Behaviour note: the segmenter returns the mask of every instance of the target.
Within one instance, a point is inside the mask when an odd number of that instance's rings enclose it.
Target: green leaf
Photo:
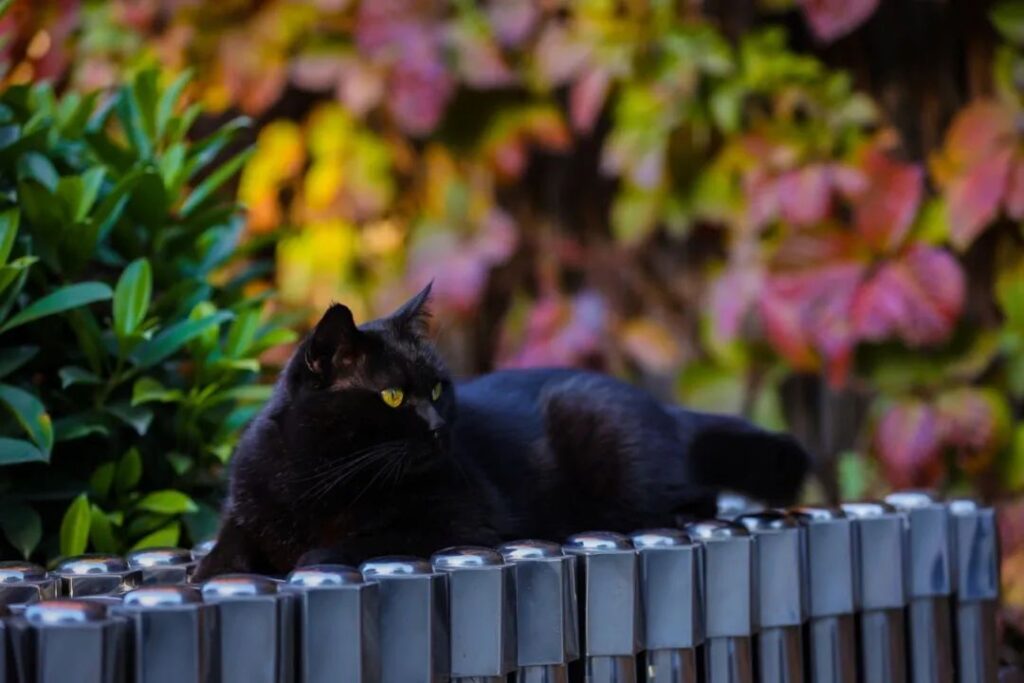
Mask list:
[[[167,130],[168,123],[170,122],[176,105],[192,76],[192,71],[189,68],[181,73],[161,95],[157,110],[156,125],[157,137],[162,138]]]
[[[32,441],[41,449],[48,461],[54,438],[51,420],[41,401],[31,394],[17,387],[5,384],[0,384],[0,403],[4,404],[12,414]]]
[[[147,408],[137,407],[123,403],[117,403],[106,406],[106,410],[111,414],[135,430],[138,435],[143,436],[146,434],[153,419],[153,412]]]
[[[56,191],[61,178],[51,161],[41,153],[35,152],[29,152],[21,157],[18,162],[18,179],[31,179],[37,182],[52,193]]]
[[[86,550],[91,522],[91,510],[87,494],[83,493],[76,497],[65,512],[60,529],[60,554],[66,557],[80,555]]]
[[[103,417],[93,412],[86,412],[60,418],[54,422],[55,442],[68,441],[94,435],[98,435],[106,437],[111,434],[107,424]]]
[[[1024,44],[1024,2],[1016,1],[998,3],[991,11],[989,16],[996,29],[1009,41],[1018,45]]]
[[[93,547],[97,552],[118,554],[120,547],[114,535],[112,524],[106,514],[97,505],[91,506],[89,536]]]
[[[99,385],[102,380],[95,374],[90,371],[77,366],[65,366],[58,371],[61,382],[62,388],[65,389],[76,384]]]
[[[117,463],[110,461],[102,464],[96,468],[90,478],[90,489],[95,493],[98,498],[103,499],[107,497],[113,484],[117,466]]]
[[[148,68],[141,71],[136,75],[132,92],[137,105],[146,136],[149,140],[156,141],[156,129],[158,90],[158,83],[159,71],[154,68]]]
[[[63,287],[35,301],[17,314],[12,317],[0,328],[0,332],[5,332],[36,319],[64,311],[111,298],[113,293],[106,284],[99,282],[85,282]]]
[[[138,541],[132,548],[132,551],[147,548],[154,547],[175,547],[178,545],[180,536],[180,524],[177,522],[173,522],[158,530],[149,534]]]
[[[245,357],[252,346],[260,323],[261,311],[256,308],[248,308],[238,315],[229,328],[225,344],[224,351],[229,357],[237,359]]]
[[[145,368],[159,363],[168,358],[191,340],[201,335],[208,330],[218,326],[232,317],[232,313],[225,311],[220,311],[211,315],[198,320],[188,320],[177,323],[166,329],[156,336],[138,347],[131,356],[136,365]]]
[[[233,119],[217,129],[214,133],[196,142],[191,148],[191,156],[189,160],[189,177],[200,170],[208,163],[213,160],[220,151],[235,137],[236,133],[251,126],[253,122],[247,117],[242,116]]]
[[[136,509],[162,514],[177,514],[195,512],[198,508],[189,496],[179,491],[173,490],[163,490],[148,494],[136,503]]]
[[[12,250],[18,231],[20,216],[19,211],[15,208],[11,208],[0,213],[0,265],[6,264]]]
[[[168,389],[151,377],[142,377],[133,384],[132,401],[133,406],[149,402],[173,402],[183,399],[183,394],[180,390],[174,389]]]
[[[140,454],[136,448],[130,448],[122,457],[117,465],[117,470],[115,480],[115,488],[120,493],[124,493],[130,491],[136,487],[141,479],[142,469],[142,463]]]
[[[132,147],[140,158],[149,159],[152,155],[152,142],[146,131],[146,127],[139,104],[131,87],[126,85],[121,88],[116,104],[117,114],[128,139]]]
[[[113,314],[115,332],[120,340],[126,340],[137,330],[140,324],[144,321],[150,305],[152,293],[152,274],[150,265],[147,259],[141,258],[130,263],[119,278],[114,291]]]
[[[238,154],[220,166],[200,183],[191,193],[182,205],[181,214],[187,218],[213,194],[220,187],[239,171],[256,149],[250,148]]]
[[[33,551],[38,545],[42,537],[42,522],[38,513],[32,508],[26,505],[18,503],[4,504],[0,510],[0,524],[9,543],[19,551],[24,559],[28,559]]]
[[[0,466],[18,464],[32,462],[48,462],[48,456],[33,444],[25,440],[0,437]]]
[[[6,377],[15,371],[37,355],[40,347],[34,346],[19,346],[0,349],[0,378]]]
[[[25,277],[30,266],[31,266],[39,260],[33,256],[23,256],[6,265],[0,266],[0,293],[7,289],[8,286],[15,282],[15,287],[10,293],[12,302],[23,286]]]

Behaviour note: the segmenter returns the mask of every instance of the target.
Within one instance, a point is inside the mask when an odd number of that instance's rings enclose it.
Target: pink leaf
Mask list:
[[[831,42],[851,32],[870,17],[878,6],[879,0],[801,0],[806,20],[816,38],[820,41],[826,43]]]
[[[945,158],[944,163],[957,167],[968,165],[992,155],[1013,142],[1015,138],[1015,129],[1013,113],[999,102],[982,100],[972,103],[958,113],[950,126],[945,138],[942,153]]]
[[[534,49],[535,64],[540,78],[544,84],[550,87],[560,86],[575,78],[586,65],[590,52],[590,48],[571,34],[561,23],[551,22],[546,24]]]
[[[459,74],[468,86],[479,89],[490,89],[504,87],[516,82],[516,76],[507,66],[499,49],[487,34],[473,26],[455,25],[448,36],[456,55]]]
[[[513,47],[518,45],[527,38],[539,19],[540,13],[536,3],[532,0],[492,0],[487,3],[486,11],[491,25],[497,35],[498,39],[503,45]]]
[[[736,339],[739,334],[742,323],[758,295],[762,282],[762,275],[753,265],[745,266],[732,266],[715,279],[711,286],[709,296],[709,308],[713,322],[713,334],[720,341],[727,343]]]
[[[869,181],[869,187],[857,197],[855,204],[855,222],[857,229],[869,245],[878,250],[886,252],[896,249],[905,239],[919,206],[923,189],[923,172],[918,166],[902,163],[891,159],[881,151],[871,150],[866,157],[864,171]]]
[[[803,168],[782,174],[777,180],[775,188],[777,192],[781,215],[787,221],[797,227],[813,225],[822,221],[830,210],[830,188],[829,175],[826,167],[819,164],[813,164]]]
[[[937,411],[942,421],[942,433],[944,442],[955,449],[961,466],[969,473],[976,474],[988,468],[997,452],[1004,446],[1008,436],[1009,424],[1009,414],[1004,399],[996,391],[967,387],[944,392],[937,401]]]
[[[940,431],[939,419],[931,407],[921,401],[907,401],[895,405],[886,412],[877,425],[874,437],[874,448],[886,469],[889,481],[896,487],[925,486],[935,484],[942,471]]]
[[[965,250],[997,217],[1000,202],[1006,189],[1010,168],[1012,149],[1005,149],[974,163],[948,184],[947,193],[951,235],[951,241],[958,250]]]
[[[949,336],[962,308],[964,296],[964,277],[959,265],[946,251],[926,246],[916,246],[902,259],[888,262],[860,287],[853,302],[852,313],[854,327],[858,336],[866,340],[878,341],[897,335],[913,347],[945,341]]]
[[[435,46],[420,42],[407,47],[402,60],[395,66],[387,96],[388,107],[400,127],[410,135],[424,135],[433,131],[436,127],[453,92],[455,85]]]
[[[587,134],[591,132],[602,110],[608,91],[611,80],[609,72],[605,69],[598,67],[591,67],[572,86],[570,93],[570,116],[573,127],[577,132]]]

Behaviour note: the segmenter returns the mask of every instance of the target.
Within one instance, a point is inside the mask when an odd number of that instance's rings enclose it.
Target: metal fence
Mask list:
[[[357,569],[335,566],[299,568],[283,581],[255,575],[220,576],[196,587],[187,581],[202,550],[147,550],[123,558],[93,555],[65,561],[50,573],[26,563],[0,563],[0,603],[4,604],[0,669],[3,682],[168,683],[356,682],[413,683],[455,680],[482,683],[648,682],[663,683],[988,682],[997,680],[996,605],[998,594],[998,555],[994,511],[967,501],[942,502],[922,493],[899,493],[882,502],[776,511],[720,510],[722,518],[624,536],[608,532],[581,532],[560,545],[538,541],[513,542],[498,548],[447,548],[430,559],[380,558]]]

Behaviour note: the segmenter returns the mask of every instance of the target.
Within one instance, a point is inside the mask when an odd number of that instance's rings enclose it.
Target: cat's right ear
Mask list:
[[[315,327],[311,335],[305,354],[306,365],[314,374],[322,375],[331,370],[336,362],[343,363],[354,358],[358,351],[361,334],[356,325],[352,314],[349,308],[340,304],[332,304]]]

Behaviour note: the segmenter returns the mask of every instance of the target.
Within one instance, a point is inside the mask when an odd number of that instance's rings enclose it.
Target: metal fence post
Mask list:
[[[802,632],[807,615],[806,580],[804,573],[804,535],[800,524],[789,515],[775,510],[740,516],[736,521],[750,531],[754,537],[756,549],[755,559],[758,608],[757,665],[760,683],[800,683],[804,682],[803,636]]]
[[[705,662],[707,683],[752,683],[754,679],[752,641],[757,628],[756,601],[754,579],[754,551],[753,540],[744,526],[720,520],[708,520],[689,524],[684,529],[692,539],[702,542],[704,546],[702,575],[705,616]]]
[[[440,683],[449,679],[449,635],[447,623],[447,588],[445,575],[435,572],[427,561],[413,557],[387,557],[370,560],[360,567],[365,580],[378,582],[380,599],[381,683]]]
[[[585,674],[588,683],[634,683],[636,679],[636,657],[643,637],[640,610],[637,554],[628,538],[620,534],[609,532],[587,532],[571,536],[562,547],[564,551],[577,557],[578,582],[581,607],[581,635]]]
[[[630,537],[639,554],[640,564],[640,584],[644,621],[645,678],[648,683],[696,683],[698,674],[697,661],[697,650],[703,641],[703,614],[700,602],[700,565],[703,561],[701,545],[693,542],[684,532],[674,529],[655,529],[635,532]]]
[[[504,544],[499,549],[506,562],[513,566],[516,591],[517,657],[516,683],[568,683],[568,664],[579,658],[578,615],[576,584],[575,557],[564,554],[558,544],[545,541],[524,540]]]
[[[959,677],[960,681],[975,681],[979,683],[996,683],[998,676],[998,646],[996,629],[999,587],[999,565],[998,538],[994,509],[983,507],[971,500],[954,500],[949,503],[955,534],[956,558],[956,616]]]

